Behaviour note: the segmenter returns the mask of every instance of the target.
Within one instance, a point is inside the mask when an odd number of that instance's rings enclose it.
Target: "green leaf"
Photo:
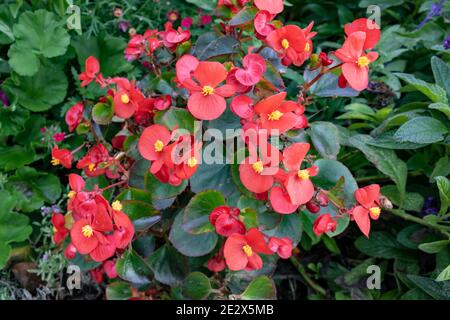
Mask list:
[[[433,170],[430,176],[430,182],[434,182],[435,181],[435,177],[442,176],[448,176],[450,173],[450,159],[448,156],[444,156],[437,161]]]
[[[444,89],[437,85],[428,83],[420,79],[415,78],[412,74],[398,73],[394,73],[397,77],[410,84],[429,98],[433,102],[439,102],[446,103],[448,102],[447,95]]]
[[[198,39],[195,45],[194,51],[194,55],[200,60],[207,60],[214,57],[233,54],[238,52],[239,42],[234,38],[230,36],[223,36],[217,37],[215,33],[210,32],[201,35]]]
[[[188,233],[184,231],[181,225],[183,220],[183,212],[181,211],[175,218],[170,231],[169,239],[176,249],[184,255],[192,257],[197,257],[205,255],[211,252],[215,247],[217,243],[218,239],[217,234],[213,232],[200,234],[196,235]]]
[[[183,296],[191,299],[198,300],[206,299],[212,290],[210,281],[206,275],[200,272],[191,272],[186,278],[183,282],[182,287],[182,292]]]
[[[260,276],[252,281],[245,290],[240,296],[241,299],[246,300],[272,300],[276,299],[276,290],[274,282],[266,276]]]
[[[18,73],[23,76],[29,76],[33,75],[38,71],[40,63],[39,56],[43,56],[47,58],[51,58],[63,55],[65,53],[70,42],[70,37],[65,28],[63,28],[55,15],[51,12],[43,10],[38,10],[34,12],[27,11],[20,16],[18,23],[13,26],[13,31],[16,41],[14,45],[12,45],[8,54],[10,58],[10,66]]]
[[[120,281],[118,281],[108,285],[106,288],[106,299],[109,300],[127,300],[131,298],[132,296],[131,286],[128,283]]]
[[[444,139],[444,136],[448,131],[446,127],[443,123],[436,119],[430,117],[423,116],[417,117],[410,120],[401,126],[397,131],[393,137],[400,142],[427,143],[433,143],[441,141]]]
[[[137,253],[132,250],[128,250],[116,261],[116,270],[120,278],[127,281],[131,282],[132,284],[140,286],[150,284],[150,277],[152,276],[152,272],[150,268],[147,264]]]
[[[287,215],[281,215],[281,219],[275,228],[269,230],[265,230],[264,233],[269,236],[278,238],[287,237],[292,240],[294,248],[299,243],[302,235],[303,229],[303,224],[301,218],[296,214],[291,214]]]
[[[359,237],[355,242],[356,248],[363,253],[369,256],[380,258],[389,259],[397,258],[410,261],[412,258],[414,260],[415,252],[411,250],[403,248],[392,235],[386,232],[376,232],[371,232],[369,239],[364,236]]]
[[[318,121],[310,124],[310,136],[315,148],[323,158],[335,160],[339,152],[340,148],[339,139],[339,135],[338,130],[334,124],[330,122]]]
[[[98,103],[93,107],[92,112],[92,117],[95,122],[101,125],[106,125],[111,123],[114,115],[114,108],[112,104],[110,103]]]
[[[416,275],[408,275],[408,278],[423,291],[432,297],[437,300],[450,300],[450,288],[449,283],[445,282],[438,282],[432,279]]]
[[[427,243],[423,243],[418,246],[419,249],[427,253],[432,254],[438,253],[450,244],[450,240],[439,240],[441,241],[436,241]]]
[[[213,11],[216,7],[217,1],[205,0],[186,0],[186,2],[193,4],[198,7],[204,10],[209,11]]]
[[[1,136],[16,135],[23,130],[26,122],[29,117],[29,113],[28,110],[21,108],[14,108],[16,109],[8,108],[0,108],[0,130]],[[23,141],[20,142],[24,143]]]
[[[35,161],[36,155],[34,149],[29,146],[21,147],[23,146],[15,145],[14,146],[0,147],[0,167],[7,171],[13,170],[22,167]]]
[[[42,65],[37,73],[30,77],[23,77],[19,76],[12,78],[8,78],[2,85],[3,89],[10,94],[18,97],[18,104],[32,111],[36,112],[45,111],[49,109],[53,106],[63,101],[66,95],[68,84],[66,76],[61,66],[55,65]]]
[[[188,273],[188,266],[186,257],[182,255],[171,246],[169,244],[165,244],[148,257],[148,262],[155,276],[155,279],[160,282],[167,285],[173,286],[181,283]]]
[[[187,185],[187,180],[185,180],[178,186],[173,186],[167,183],[163,183],[158,180],[154,175],[149,172],[145,176],[145,187],[148,192],[152,195],[152,200],[160,200],[169,199],[175,197],[179,194],[184,191]]]
[[[448,265],[438,276],[436,279],[436,281],[445,281],[450,280],[450,265]]]
[[[187,232],[193,234],[199,234],[211,232],[215,230],[209,221],[209,216],[212,211],[217,207],[221,206],[225,204],[225,199],[221,193],[213,190],[210,190],[199,193],[192,198],[186,207],[184,211],[182,228]]]
[[[368,145],[368,142],[374,139],[367,135],[363,135],[360,134],[353,136],[349,139],[349,143],[361,151],[371,163],[373,163],[377,169],[391,178],[396,183],[400,196],[400,200],[404,201],[407,175],[407,168],[406,163],[399,159],[394,151],[375,147]]]
[[[439,103],[433,103],[428,106],[431,109],[439,110],[440,111],[446,115],[446,116],[450,116],[450,106],[448,104],[437,102]]]
[[[207,190],[216,190],[221,192],[224,196],[228,196],[237,190],[233,182],[231,174],[231,165],[227,164],[209,164],[202,162],[198,167],[196,172],[190,179],[191,192],[198,193]]]
[[[189,112],[185,109],[173,107],[163,112],[157,112],[155,119],[155,123],[164,125],[170,130],[175,130],[175,128],[184,129],[188,130],[189,132],[194,133],[194,122],[195,120]]]
[[[434,179],[436,180],[439,191],[441,205],[440,210],[440,214],[445,214],[450,206],[450,181],[447,177],[439,176]]]
[[[388,185],[382,187],[381,193],[385,196],[394,204],[405,210],[419,212],[422,210],[424,202],[423,196],[418,193],[412,193],[406,192],[404,200],[402,204],[402,202],[396,186],[392,185]]]
[[[448,96],[450,96],[450,68],[447,63],[442,60],[436,56],[431,57],[431,65],[434,76],[436,83],[436,84],[445,89]]]
[[[237,13],[233,16],[233,18],[227,23],[231,26],[236,27],[241,27],[252,22],[256,16],[257,10],[256,8],[244,8]]]

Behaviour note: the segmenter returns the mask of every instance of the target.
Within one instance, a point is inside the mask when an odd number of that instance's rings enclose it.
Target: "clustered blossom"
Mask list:
[[[99,262],[103,262],[113,257],[118,250],[122,250],[128,247],[134,235],[134,227],[130,219],[122,210],[122,206],[120,202],[116,201],[111,204],[103,197],[101,189],[96,189],[89,191],[85,189],[85,182],[81,176],[74,174],[69,174],[69,185],[71,190],[68,195],[67,213],[65,217],[60,213],[55,213],[52,217],[52,221],[54,228],[54,242],[59,243],[64,241],[66,237],[70,235],[70,241],[66,247],[65,252],[66,258],[70,259],[74,258],[77,252],[84,255],[89,255],[92,260]]]
[[[280,238],[267,236],[256,228],[251,228],[247,230],[240,218],[240,209],[226,206],[221,206],[214,209],[210,214],[209,221],[215,228],[217,233],[226,238],[224,246],[220,248],[217,254],[209,260],[207,265],[210,270],[214,272],[219,272],[225,269],[225,266],[234,271],[243,270],[251,271],[261,269],[263,264],[260,254],[270,255],[277,254],[283,259],[288,259],[292,254],[292,240],[286,237]]]
[[[54,137],[51,164],[69,169],[74,165],[87,178],[103,176],[116,182],[102,190],[97,186],[88,190],[82,177],[76,174],[69,174],[70,191],[68,195],[67,214],[55,213],[52,218],[54,229],[54,242],[65,245],[64,256],[71,260],[78,253],[103,264],[90,272],[93,278],[100,283],[105,273],[109,278],[116,278],[115,257],[129,246],[135,233],[133,224],[119,201],[110,202],[102,195],[105,189],[126,183],[136,158],[128,155],[127,145],[135,141],[140,156],[150,162],[149,171],[159,182],[179,187],[195,174],[201,161],[202,142],[197,141],[191,133],[179,134],[176,127],[157,120],[157,116],[169,111],[175,106],[185,108],[195,119],[208,121],[217,119],[225,113],[228,107],[239,120],[243,130],[240,137],[245,145],[246,157],[239,163],[238,174],[243,186],[250,191],[255,199],[264,201],[271,210],[281,215],[300,214],[305,210],[317,215],[312,228],[316,236],[336,231],[340,218],[347,213],[367,237],[370,231],[370,219],[377,220],[380,214],[380,189],[377,184],[358,189],[354,194],[358,204],[351,209],[341,208],[328,197],[328,192],[315,186],[314,181],[319,172],[307,142],[283,142],[283,148],[273,145],[269,139],[276,137],[284,138],[292,130],[300,130],[308,127],[308,120],[304,113],[310,101],[301,94],[295,101],[288,100],[283,86],[277,87],[266,78],[269,68],[273,67],[260,48],[251,47],[241,52],[242,59],[222,62],[201,60],[188,52],[190,45],[192,18],[180,18],[178,11],[170,11],[163,31],[149,29],[140,35],[130,30],[131,37],[124,53],[127,60],[140,60],[145,67],[159,76],[170,65],[176,69],[172,80],[181,93],[171,94],[150,92],[142,85],[123,77],[105,78],[100,71],[100,64],[95,56],[88,57],[79,78],[82,87],[95,83],[107,91],[97,102],[81,101],[68,108],[65,119],[69,132],[90,132],[96,142],[86,142],[74,150],[60,148],[57,144],[66,138],[63,132]],[[310,70],[320,70],[317,79],[305,84],[303,95],[319,77],[333,70],[340,74],[339,86],[361,91],[368,86],[369,64],[377,59],[378,54],[371,51],[380,39],[380,28],[366,19],[357,19],[344,27],[346,38],[342,46],[331,55],[325,52],[313,54],[313,21],[304,28],[294,25],[284,25],[274,18],[284,10],[283,0],[219,0],[217,9],[226,8],[235,13],[250,4],[257,8],[255,19],[248,23],[257,38],[286,66],[302,67],[309,59]],[[224,241],[206,264],[212,272],[220,272],[227,267],[231,270],[257,270],[263,267],[262,255],[277,255],[284,260],[292,256],[293,242],[289,237],[273,237],[261,227],[248,226],[239,208],[224,205],[216,208],[209,214],[209,223]],[[120,127],[107,143],[96,135],[96,126],[104,124],[88,114],[97,107],[110,108],[112,121]],[[163,50],[177,59],[158,65],[154,56],[157,50]],[[212,22],[212,17],[203,15],[198,23],[205,25]],[[233,33],[232,27],[223,25],[223,33]]]

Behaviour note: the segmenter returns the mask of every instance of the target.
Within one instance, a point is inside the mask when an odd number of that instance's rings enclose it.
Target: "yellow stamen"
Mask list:
[[[298,176],[301,180],[305,180],[309,179],[310,175],[309,176],[309,171],[305,169],[306,170],[299,170],[297,174]]]
[[[202,93],[205,97],[206,96],[210,95],[214,93],[214,88],[210,86],[207,86],[207,85],[202,88]]]
[[[263,170],[263,165],[262,161],[258,161],[253,164],[252,165],[253,170],[257,173],[260,174]]]
[[[250,246],[246,244],[246,245],[243,246],[242,249],[247,256],[250,257],[253,255],[253,251],[251,247]]]
[[[157,140],[154,144],[154,148],[156,152],[160,152],[162,151],[164,147],[164,143],[160,140]]]
[[[282,47],[286,50],[288,49],[290,45],[288,40],[287,39],[283,39],[281,43]]]
[[[368,56],[361,56],[360,58],[359,56],[357,63],[359,67],[365,67],[369,65],[370,64],[370,60],[366,57]]]
[[[121,102],[125,104],[128,104],[130,101],[130,99],[128,95],[126,94],[122,94],[121,97]]]
[[[268,120],[273,121],[278,121],[283,115],[283,113],[278,110],[276,110],[274,111],[269,114],[268,115]]]
[[[89,225],[84,225],[86,226],[82,227],[82,232],[83,236],[84,236],[88,238],[90,238],[93,234],[93,230],[91,226]]]
[[[61,163],[60,160],[53,157],[51,161],[51,164],[54,166],[56,166],[60,164]]]
[[[75,191],[71,190],[68,194],[68,198],[71,199],[74,197],[75,197],[76,193]]]
[[[113,202],[112,205],[112,209],[116,211],[122,211],[123,206],[122,205],[120,201],[117,200]]]
[[[192,168],[196,166],[198,162],[196,158],[194,157],[192,157],[188,159],[187,164],[190,168]]]
[[[90,172],[94,171],[95,169],[95,165],[96,164],[93,163],[89,164],[88,168]]]
[[[53,233],[57,233],[59,231],[56,229],[57,228],[53,226]]]
[[[369,209],[370,213],[375,217],[378,217],[380,215],[381,211],[382,210],[378,207],[373,207]]]
[[[306,43],[305,46],[304,50],[305,52],[309,52],[311,49],[311,47],[309,43]]]

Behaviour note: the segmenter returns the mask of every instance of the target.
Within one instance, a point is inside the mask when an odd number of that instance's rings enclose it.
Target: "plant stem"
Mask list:
[[[418,224],[437,230],[450,239],[450,233],[444,230],[446,228],[445,226],[441,226],[437,224],[428,221],[415,216],[409,214],[401,210],[396,209],[390,210],[384,209],[387,211],[394,215],[395,215],[404,219],[408,221],[414,222]]]
[[[325,297],[327,291],[323,288],[312,279],[307,273],[303,265],[297,260],[295,256],[291,256],[290,259],[291,261],[298,271],[307,284],[318,293]]]

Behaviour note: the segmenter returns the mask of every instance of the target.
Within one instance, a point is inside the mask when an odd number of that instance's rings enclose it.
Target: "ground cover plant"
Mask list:
[[[0,299],[335,299],[450,300],[449,80],[449,3],[445,1],[283,1],[279,0],[81,1],[5,1],[0,8]]]

